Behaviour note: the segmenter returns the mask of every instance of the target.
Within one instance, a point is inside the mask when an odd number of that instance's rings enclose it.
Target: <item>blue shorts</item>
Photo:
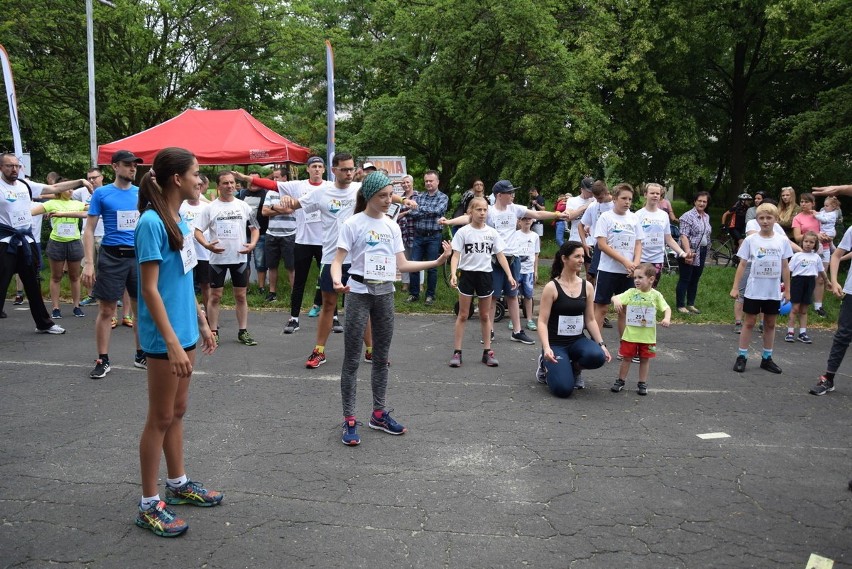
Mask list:
[[[612,273],[604,271],[598,271],[597,276],[594,302],[597,304],[602,304],[606,305],[610,304],[613,296],[620,294],[633,287],[634,283],[632,278],[626,274],[616,273]]]
[[[518,287],[520,295],[525,298],[533,298],[534,292],[534,273],[525,273],[520,275],[520,277],[518,281],[519,287]]]
[[[326,293],[337,293],[334,288],[332,279],[330,273],[330,264],[322,264],[319,280],[319,284],[321,292]],[[346,285],[349,279],[349,274],[350,264],[342,264],[342,270],[341,281],[343,285]]]
[[[495,265],[492,261],[492,268],[493,296],[498,297],[502,296],[514,298],[518,295],[518,288],[512,289],[508,278],[501,266]],[[520,258],[517,256],[513,256],[509,264],[513,278],[518,281],[520,277]]]

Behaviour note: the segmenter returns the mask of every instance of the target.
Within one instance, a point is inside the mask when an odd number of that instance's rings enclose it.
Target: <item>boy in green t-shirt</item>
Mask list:
[[[664,312],[664,316],[660,324],[665,327],[670,326],[671,309],[660,292],[652,288],[656,275],[656,268],[651,263],[642,263],[633,270],[634,288],[612,297],[612,304],[619,313],[626,310],[626,324],[619,350],[619,356],[622,361],[619,372],[619,377],[610,389],[614,392],[620,392],[624,387],[632,359],[638,356],[640,364],[637,391],[639,395],[647,395],[647,382],[650,366],[649,359],[656,357],[656,311]]]

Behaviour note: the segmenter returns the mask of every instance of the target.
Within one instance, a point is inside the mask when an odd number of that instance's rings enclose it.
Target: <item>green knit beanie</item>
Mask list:
[[[360,190],[366,201],[368,201],[379,191],[392,184],[390,178],[381,172],[371,172],[363,181]]]

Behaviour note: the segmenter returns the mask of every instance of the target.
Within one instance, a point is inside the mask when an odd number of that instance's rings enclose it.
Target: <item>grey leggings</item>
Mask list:
[[[347,298],[344,331],[345,350],[341,376],[341,391],[344,417],[355,416],[357,373],[361,356],[361,345],[368,318],[372,324],[373,352],[371,379],[374,410],[383,410],[385,406],[385,398],[388,376],[387,362],[394,328],[394,297],[393,293],[375,295],[350,293]]]

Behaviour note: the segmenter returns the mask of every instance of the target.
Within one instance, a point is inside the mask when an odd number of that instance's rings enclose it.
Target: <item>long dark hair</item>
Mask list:
[[[140,214],[147,209],[152,209],[159,215],[163,222],[169,239],[170,248],[175,251],[180,251],[184,245],[184,238],[183,234],[174,218],[174,212],[170,211],[168,202],[164,193],[169,179],[176,174],[183,175],[192,167],[196,157],[188,150],[176,147],[168,147],[160,151],[154,159],[152,169],[144,175],[140,186],[138,206]]]
[[[579,241],[564,241],[553,261],[551,268],[551,279],[554,279],[560,276],[565,264],[562,259],[563,256],[569,256],[578,249],[582,249],[582,245]]]

